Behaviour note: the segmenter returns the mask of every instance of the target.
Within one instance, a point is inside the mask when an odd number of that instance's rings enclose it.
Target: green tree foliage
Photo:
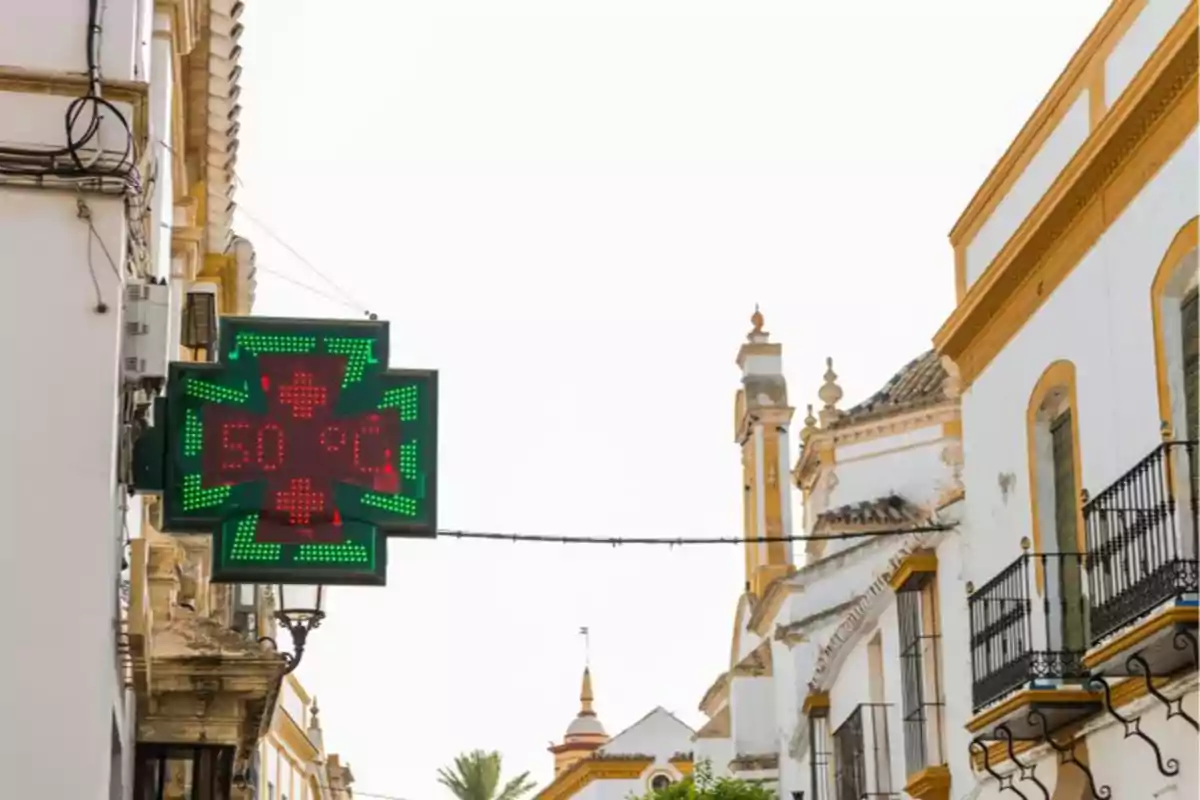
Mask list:
[[[502,756],[496,751],[475,750],[456,757],[452,766],[440,768],[438,772],[438,782],[449,789],[458,800],[517,800],[531,791],[535,785],[529,778],[529,772],[524,772],[501,785]]]
[[[692,775],[679,782],[673,783],[658,791],[652,790],[637,800],[776,800],[775,792],[758,782],[726,777],[714,778],[712,774],[711,763],[706,760],[696,764]]]

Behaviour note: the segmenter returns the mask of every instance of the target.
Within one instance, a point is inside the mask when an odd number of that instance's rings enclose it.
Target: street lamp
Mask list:
[[[290,633],[294,647],[294,653],[281,653],[285,663],[284,675],[290,673],[296,669],[302,658],[309,632],[319,626],[325,615],[324,608],[324,587],[320,585],[303,585],[279,584],[275,586],[277,602],[275,618]]]

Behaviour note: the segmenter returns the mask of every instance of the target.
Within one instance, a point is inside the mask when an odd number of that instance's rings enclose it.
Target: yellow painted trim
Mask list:
[[[1018,178],[1086,86],[1090,68],[1098,64],[1102,71],[1105,60],[1149,0],[1115,0],[1094,27],[975,194],[950,232],[951,243],[956,247],[969,245],[978,231],[995,210]]]
[[[1200,217],[1193,217],[1177,233],[1167,250],[1156,272],[1152,285],[1150,296],[1154,338],[1154,348],[1160,420],[1166,429],[1172,425],[1172,402],[1169,382],[1165,335],[1163,330],[1162,307],[1168,285],[1181,259],[1192,250],[1200,246]]]
[[[1082,690],[1054,689],[1022,689],[999,704],[970,719],[965,727],[971,733],[976,733],[994,722],[1035,703],[1044,705],[1063,704],[1077,704],[1098,700],[1101,694]]]
[[[1029,496],[1033,553],[1038,554],[1046,552],[1041,533],[1038,500],[1038,481],[1036,445],[1036,432],[1039,411],[1048,393],[1059,388],[1065,388],[1067,392],[1067,402],[1071,415],[1073,453],[1074,501],[1076,509],[1076,544],[1078,553],[1086,552],[1085,531],[1081,500],[1082,492],[1082,465],[1075,367],[1072,362],[1059,359],[1048,366],[1034,387],[1027,405],[1026,420]],[[1044,592],[1043,566],[1040,559],[1034,559],[1035,578],[1039,596]]]
[[[1140,624],[1098,647],[1092,649],[1084,656],[1083,663],[1089,670],[1122,653],[1136,648],[1139,644],[1165,628],[1178,624],[1197,624],[1200,620],[1200,611],[1195,607],[1173,607],[1158,615],[1144,620]]]
[[[694,771],[694,766],[693,761],[689,759],[685,760],[681,759],[682,760],[671,759],[669,762],[679,773],[685,777],[692,775]]]
[[[287,748],[289,752],[293,754],[301,761],[306,763],[315,760],[319,755],[319,751],[309,739],[306,732],[302,730],[297,722],[284,710],[283,714],[276,715],[280,720],[277,730],[278,737]]]
[[[1105,94],[1106,90],[1105,67],[1104,62],[1095,63],[1090,69],[1087,81],[1087,86],[1089,105],[1089,127],[1092,131],[1098,126],[1107,110]]]
[[[1200,114],[1196,83],[1200,50],[1197,46],[1197,6],[1194,0],[1186,12],[1024,222],[933,337],[936,349],[959,365],[963,387],[969,385],[1013,337],[1195,128]]]
[[[830,699],[827,692],[810,692],[803,701],[802,708],[803,713],[807,716],[822,716],[827,715],[830,708]]]
[[[908,554],[898,566],[888,580],[889,584],[894,591],[899,591],[909,579],[919,574],[936,574],[938,566],[937,556],[933,550],[923,549]]]
[[[962,438],[962,423],[961,418],[944,422],[942,426],[943,432],[943,436],[949,438]]]
[[[943,764],[928,767],[913,775],[909,776],[903,791],[916,800],[949,800],[951,776],[947,765]]]
[[[748,627],[760,636],[766,636],[770,633],[771,625],[786,599],[793,593],[801,590],[787,582],[789,578],[796,573],[796,566],[788,564],[783,573],[774,578],[767,586],[762,598],[756,605],[749,620]]]
[[[534,800],[565,800],[579,792],[582,788],[596,780],[611,779],[624,780],[637,779],[654,763],[653,759],[632,759],[598,758],[583,758],[556,776],[554,780],[535,796]]]

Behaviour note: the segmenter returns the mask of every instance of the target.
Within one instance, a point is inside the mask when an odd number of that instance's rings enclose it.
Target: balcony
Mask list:
[[[1197,441],[1164,442],[1110,486],[1083,506],[1088,551],[1087,584],[1089,597],[1092,653],[1088,656],[1088,665],[1109,671],[1133,651],[1150,649],[1158,662],[1156,672],[1173,665],[1167,662],[1186,660],[1186,654],[1172,655],[1172,651],[1187,649],[1164,645],[1179,624],[1196,624],[1194,596],[1198,589],[1197,544]],[[1172,606],[1162,614],[1155,613],[1167,606]]]
[[[890,706],[883,704],[860,704],[833,733],[835,772],[835,800],[864,800],[868,798],[899,798],[900,794],[892,789],[890,751],[888,733],[887,716]]]
[[[977,712],[1021,689],[1054,689],[1064,682],[1078,681],[1088,676],[1082,661],[1087,641],[1087,605],[1082,589],[1083,555],[1076,553],[1031,554],[1027,552],[972,594],[968,600],[970,627],[973,705]]]

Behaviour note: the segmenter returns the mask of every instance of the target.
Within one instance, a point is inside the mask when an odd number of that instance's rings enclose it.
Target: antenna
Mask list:
[[[590,634],[588,626],[582,626],[579,630],[579,634],[584,637],[585,653],[585,667],[590,668]]]

